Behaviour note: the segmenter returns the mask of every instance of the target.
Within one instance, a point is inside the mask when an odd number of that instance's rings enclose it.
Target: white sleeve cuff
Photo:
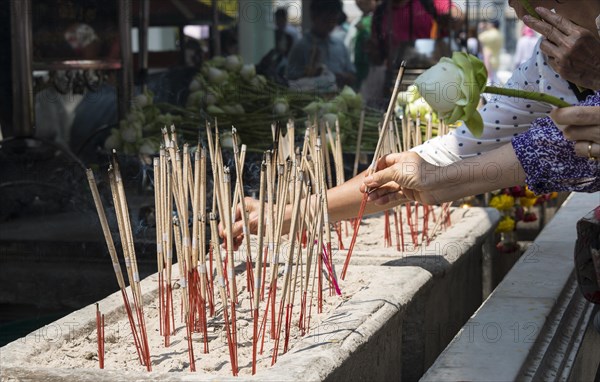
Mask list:
[[[444,167],[459,161],[461,158],[444,147],[441,141],[441,137],[436,137],[424,143],[409,150],[416,153],[426,161],[431,164]]]

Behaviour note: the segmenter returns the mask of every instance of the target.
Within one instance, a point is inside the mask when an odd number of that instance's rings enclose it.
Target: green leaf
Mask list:
[[[473,113],[471,117],[468,121],[464,121],[466,125],[470,131],[473,135],[473,136],[477,138],[481,136],[483,132],[484,124],[483,120],[479,112],[478,113],[477,111]]]

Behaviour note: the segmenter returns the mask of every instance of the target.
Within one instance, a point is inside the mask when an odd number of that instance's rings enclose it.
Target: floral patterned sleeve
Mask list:
[[[526,181],[531,190],[537,194],[541,194],[556,191],[566,191],[593,192],[600,191],[600,162],[586,158],[576,156],[573,142],[565,139],[562,133],[548,116],[537,120],[532,124],[532,128],[526,132],[513,138],[512,144],[516,154],[527,176]],[[585,106],[600,106],[600,91],[589,97],[578,105]]]
[[[547,104],[518,98],[503,96],[492,96],[486,105],[479,110],[484,122],[483,135],[475,138],[461,121],[455,130],[446,135],[431,139],[411,150],[419,154],[422,158],[430,163],[441,166],[445,166],[466,158],[473,157],[500,147],[511,141],[513,137],[528,130],[535,119],[547,116],[551,109]],[[509,88],[548,93],[571,104],[577,103],[577,99],[567,82],[548,65],[544,54],[540,51],[538,42],[531,58],[516,69],[507,83],[505,87]]]

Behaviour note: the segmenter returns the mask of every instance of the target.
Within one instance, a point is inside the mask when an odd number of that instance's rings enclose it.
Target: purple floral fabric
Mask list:
[[[512,144],[516,154],[526,174],[526,182],[531,190],[537,194],[542,194],[555,191],[595,192],[600,190],[600,162],[586,158],[576,156],[574,148],[574,142],[567,140],[549,117],[536,119],[529,130],[513,138]],[[600,91],[578,104],[588,106],[600,106]]]

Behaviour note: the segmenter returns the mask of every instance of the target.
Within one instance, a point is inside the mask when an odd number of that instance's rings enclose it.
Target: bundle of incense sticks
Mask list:
[[[143,300],[140,285],[140,281],[128,208],[122,179],[115,152],[108,172],[112,196],[125,264],[133,300],[135,315],[133,314],[130,304],[116,250],[95,180],[92,170],[87,170],[88,179],[112,262],[117,280],[123,296],[123,301],[128,317],[137,353],[142,365],[146,366],[147,370],[151,371],[151,362],[143,308]]]

